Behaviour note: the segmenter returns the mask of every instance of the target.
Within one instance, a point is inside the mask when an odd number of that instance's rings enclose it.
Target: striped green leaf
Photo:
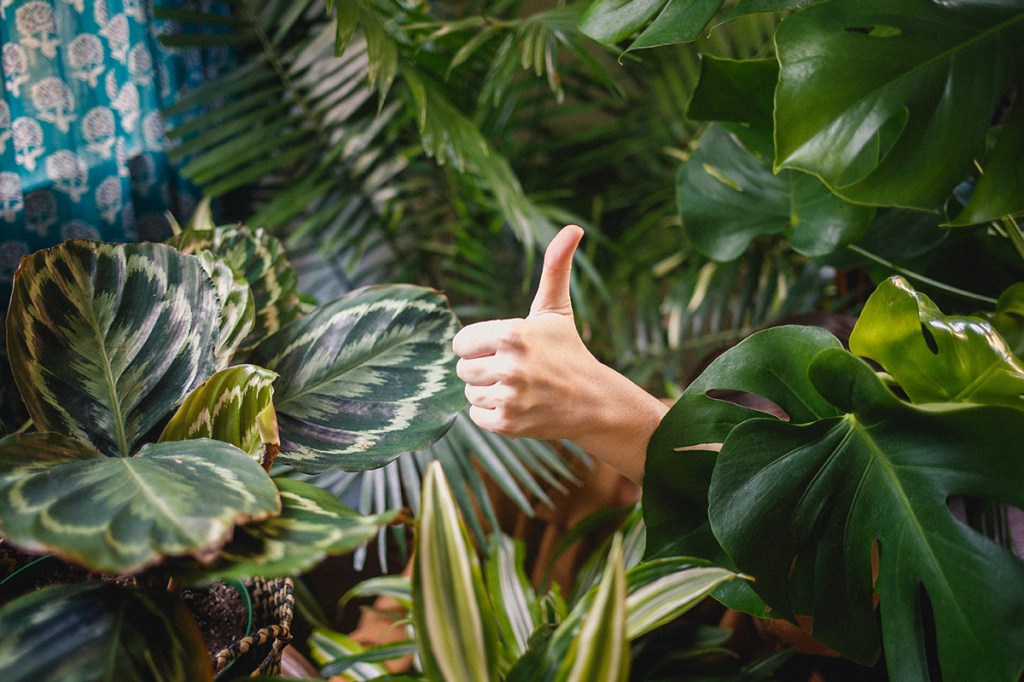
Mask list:
[[[300,316],[301,312],[297,288],[297,276],[280,241],[261,228],[254,230],[241,225],[220,227],[213,229],[189,229],[171,239],[169,243],[186,253],[196,254],[207,249],[223,260],[250,285],[254,301],[256,316],[253,328],[243,342],[243,348],[248,348]]]
[[[10,360],[16,382],[38,430],[68,433],[105,454],[128,456],[143,435],[175,407],[192,388],[212,373],[220,308],[214,288],[199,261],[160,244],[125,245],[76,240],[30,255],[24,260],[14,286],[7,325]]]
[[[561,661],[554,678],[558,682],[623,682],[628,679],[629,665],[629,642],[626,636],[626,590],[621,537],[617,535],[613,542],[606,569],[579,627],[569,646],[565,656]],[[570,617],[559,626],[552,638],[553,642],[560,639],[560,631],[567,632],[575,629],[574,619]]]
[[[211,438],[229,443],[243,450],[268,469],[267,463],[273,460],[279,445],[273,402],[273,384],[276,374],[255,365],[239,365],[216,373],[190,394],[168,423],[160,437],[160,442],[206,438]]]
[[[395,600],[406,609],[411,609],[412,603],[412,590],[410,578],[404,575],[383,575],[362,581],[352,588],[339,600],[338,607],[343,608],[350,601],[355,598],[378,597],[384,596]]]
[[[217,579],[242,579],[256,575],[267,577],[296,576],[314,567],[328,555],[349,553],[373,538],[381,526],[394,522],[399,515],[398,510],[369,517],[352,511],[331,494],[312,484],[287,478],[279,478],[274,481],[278,488],[282,504],[281,514],[238,528],[233,539],[220,551],[216,565],[201,570],[201,582],[208,582]]]
[[[440,465],[435,462],[428,467],[423,486],[421,514],[418,524],[413,572],[413,616],[422,665],[429,678],[437,682],[477,682],[497,679],[497,632],[493,617],[493,610],[486,593],[477,556],[458,511]]]
[[[442,295],[430,289],[406,285],[365,287],[322,307],[262,342],[252,353],[249,360],[280,374],[274,390],[282,441],[280,460],[306,472],[319,472],[335,465],[351,471],[383,466],[402,452],[427,447],[445,432],[465,402],[462,385],[454,373],[455,359],[450,343],[458,324]]]
[[[213,679],[212,665],[202,635],[183,602],[158,591],[129,590],[110,583],[97,582],[54,586],[33,592],[6,605],[0,612],[0,678],[7,682],[39,682],[45,680],[59,680],[63,682],[178,682],[185,680],[200,682]]]
[[[343,633],[322,629],[318,629],[313,632],[308,641],[313,660],[322,667],[329,665],[337,661],[361,655],[366,652],[366,648]],[[359,661],[351,664],[343,671],[346,679],[356,682],[362,682],[377,679],[386,675],[388,670],[381,664],[371,661]]]
[[[735,578],[737,574],[724,568],[709,566],[698,560],[680,557],[654,560],[637,566],[626,573],[627,589],[626,608],[627,612],[626,637],[631,641],[667,623],[687,611],[701,601],[723,583]]]
[[[219,326],[219,339],[215,352],[217,369],[222,369],[228,366],[233,355],[254,327],[256,310],[252,290],[244,279],[236,276],[230,265],[210,252],[204,251],[198,254],[199,259],[214,283],[221,306]]]
[[[486,583],[491,602],[494,606],[494,615],[503,644],[504,653],[513,661],[523,655],[527,650],[530,637],[541,622],[540,609],[536,595],[524,569],[524,547],[518,540],[499,533],[492,538],[485,566]]]
[[[204,560],[210,559],[230,536],[236,524],[273,515],[281,509],[276,487],[264,470],[237,447],[218,441],[205,439],[145,445],[134,458],[105,457],[85,444],[55,433],[16,434],[0,441],[0,533],[10,543],[34,554],[49,552],[98,572],[126,574],[138,572],[167,556],[188,555]]]

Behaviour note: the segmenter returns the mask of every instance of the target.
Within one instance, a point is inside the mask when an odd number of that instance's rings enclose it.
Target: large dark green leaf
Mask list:
[[[244,225],[219,227],[212,229],[190,229],[173,238],[170,243],[186,253],[198,253],[207,249],[223,260],[248,283],[253,295],[256,317],[253,328],[243,342],[244,347],[250,347],[301,315],[297,287],[297,276],[280,241],[262,228],[252,230]]]
[[[1016,680],[1024,669],[1024,591],[1024,564],[1013,554],[956,519],[946,504],[950,496],[965,495],[1024,507],[1024,463],[1019,446],[1024,434],[1024,415],[1019,410],[992,406],[946,406],[943,410],[911,406],[892,395],[866,364],[842,349],[821,350],[807,369],[817,394],[826,398],[843,414],[806,425],[766,419],[746,421],[731,432],[720,453],[710,492],[710,516],[715,534],[740,568],[754,576],[753,588],[781,615],[811,614],[815,638],[857,661],[871,662],[879,652],[873,598],[880,596],[882,638],[891,679],[910,680],[934,679],[939,671],[929,671],[927,650],[936,650],[943,679]],[[877,582],[873,584],[872,550],[878,543]],[[935,614],[930,627],[922,614],[929,609]]]
[[[853,352],[876,361],[892,376],[913,402],[965,402],[1001,405],[1024,409],[1024,365],[990,323],[978,317],[961,315],[945,316],[925,294],[915,291],[903,277],[892,277],[879,285],[866,304],[851,336],[850,347]]]
[[[834,195],[815,178],[806,174],[790,171],[773,174],[767,161],[759,160],[718,124],[711,124],[700,138],[698,147],[680,168],[676,186],[678,206],[685,230],[696,248],[709,257],[719,261],[730,261],[742,254],[754,238],[767,235],[786,235],[794,249],[808,255],[823,255],[853,241],[868,228],[873,214],[872,208],[850,204]]]
[[[221,304],[221,310],[219,318],[219,340],[215,352],[217,368],[222,369],[228,366],[234,353],[253,329],[256,312],[253,294],[251,289],[246,281],[236,276],[230,265],[224,260],[207,251],[202,251],[197,255],[213,281]]]
[[[146,444],[135,457],[107,457],[79,442],[54,433],[12,435],[0,441],[0,533],[11,543],[30,552],[50,552],[99,572],[134,573],[171,555],[189,555],[209,560],[230,536],[236,524],[276,514],[281,509],[277,491],[267,473],[244,452],[229,444],[207,439]]]
[[[67,682],[172,682],[213,680],[212,665],[202,635],[184,603],[160,592],[147,593],[123,588],[109,583],[94,583],[53,586],[31,593],[5,606],[0,612],[0,678],[8,682],[40,682],[44,680]]]
[[[782,411],[792,423],[805,423],[838,415],[837,409],[817,395],[805,370],[812,357],[825,348],[840,348],[839,340],[821,328],[779,327],[754,334],[715,360],[687,389],[662,420],[648,447],[644,486],[644,518],[647,525],[647,557],[695,556],[726,566],[733,565],[711,531],[708,518],[708,491],[717,456],[707,445],[722,443],[735,426],[747,420],[767,416],[762,410]],[[732,581],[715,594],[731,606],[763,615],[763,605],[751,593],[746,581]],[[756,396],[770,396],[772,401],[756,400]]]
[[[107,455],[128,456],[140,438],[182,401],[187,392],[212,372],[220,307],[214,288],[198,259],[186,256],[166,246],[151,244],[124,245],[78,240],[30,255],[23,261],[14,289],[6,328],[13,373],[37,430],[69,433]]]
[[[366,287],[322,307],[259,344],[250,360],[279,374],[275,396],[282,441],[280,460],[305,471],[321,471],[333,466],[354,470],[378,467],[395,458],[400,452],[425,447],[443,434],[465,402],[461,384],[455,375],[451,341],[458,324],[443,298],[434,290],[404,285]]]
[[[191,393],[170,420],[160,437],[160,442],[202,438],[210,438],[229,443],[243,450],[269,469],[269,465],[265,460],[272,461],[280,444],[273,404],[273,382],[277,375],[256,365],[239,365],[217,372]]]
[[[314,567],[328,555],[349,553],[375,537],[380,527],[395,521],[400,512],[393,511],[377,515],[365,516],[352,511],[331,494],[312,484],[279,477],[275,482],[280,492],[282,507],[281,514],[260,522],[248,524],[237,529],[234,537],[219,554],[217,564],[200,570],[201,580],[228,579],[243,579],[257,575],[266,577],[295,576]]]
[[[1024,39],[1024,13],[1016,0],[967,0],[945,3],[922,0],[833,0],[800,11],[781,23],[776,38],[782,73],[776,95],[777,167],[811,171],[848,199],[879,205],[896,205],[934,210],[941,206],[953,188],[972,173],[972,161],[982,157],[986,135],[1001,102],[1024,68],[1024,53],[1018,48]],[[985,170],[988,175],[1017,170],[997,163]],[[999,178],[991,177],[992,185],[1001,185]]]

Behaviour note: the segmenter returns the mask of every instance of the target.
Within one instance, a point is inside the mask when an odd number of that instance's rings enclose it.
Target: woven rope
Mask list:
[[[250,593],[253,606],[253,624],[257,631],[217,653],[214,657],[214,669],[217,674],[230,663],[250,653],[259,661],[251,675],[277,675],[280,671],[284,647],[293,639],[290,628],[294,612],[293,581],[287,578],[266,580],[262,578],[254,578],[245,585]]]

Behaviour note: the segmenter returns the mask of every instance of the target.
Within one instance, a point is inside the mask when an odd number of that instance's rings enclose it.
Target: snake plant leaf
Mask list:
[[[806,255],[824,255],[856,240],[870,225],[875,210],[869,207],[853,205],[834,195],[815,178],[805,174],[789,171],[773,174],[767,164],[759,160],[719,124],[712,124],[704,131],[697,148],[679,170],[676,183],[677,202],[684,229],[694,246],[705,255],[721,263],[734,260],[744,253],[754,238],[771,235],[786,235],[794,249]]]
[[[70,682],[174,682],[182,680],[201,682],[213,679],[212,663],[201,633],[185,604],[166,593],[128,589],[109,583],[98,582],[52,586],[33,592],[6,605],[0,612],[0,678],[8,682],[37,682],[41,680],[60,680]]]
[[[208,562],[230,536],[236,524],[260,519],[280,512],[280,502],[275,486],[264,470],[243,452],[230,444],[205,439],[144,445],[135,457],[105,457],[85,444],[55,433],[16,434],[0,441],[0,533],[9,543],[32,553],[50,552],[97,572],[131,574],[160,562],[166,556],[189,555]]]
[[[176,407],[191,389],[212,373],[220,305],[209,279],[198,260],[157,243],[128,245],[76,240],[25,257],[16,279],[6,326],[12,372],[37,430],[67,433],[107,455],[129,456],[142,436]]]
[[[278,375],[263,368],[253,365],[238,365],[216,373],[191,393],[169,421],[160,437],[159,442],[204,438],[210,438],[229,443],[248,453],[253,459],[269,470],[266,460],[272,461],[280,444],[273,403],[273,382]]]
[[[855,354],[875,360],[891,375],[914,403],[947,402],[965,402],[1000,405],[1024,409],[1024,364],[990,323],[976,316],[944,315],[926,295],[913,289],[904,278],[895,275],[879,285],[868,300],[851,335],[850,347]]]
[[[429,679],[449,682],[473,682],[497,679],[498,635],[477,556],[456,506],[440,465],[434,461],[428,467],[424,480],[413,567],[413,619],[419,644],[419,656]]]
[[[626,635],[626,582],[623,564],[621,537],[617,535],[612,543],[607,566],[603,576],[588,604],[577,631],[571,616],[558,627],[552,637],[552,650],[560,637],[562,631],[576,631],[555,673],[554,682],[625,682],[629,676],[629,642]]]
[[[347,507],[331,494],[312,484],[287,478],[274,479],[279,491],[282,507],[280,514],[261,521],[239,527],[231,540],[219,553],[217,563],[198,572],[189,582],[250,578],[255,575],[267,577],[296,576],[314,567],[329,555],[350,553],[363,544],[373,539],[381,526],[393,523],[401,516],[397,510],[377,515],[361,515]]]
[[[336,466],[353,471],[379,467],[394,459],[399,453],[424,447],[443,435],[465,402],[462,386],[454,372],[454,355],[450,344],[458,323],[442,296],[433,290],[409,285],[385,285],[362,288],[320,308],[259,344],[249,360],[281,375],[274,388],[282,442],[281,461],[309,473]]]
[[[817,175],[829,186],[851,201],[932,210],[940,208],[953,188],[971,174],[973,160],[982,158],[988,129],[1003,100],[1024,66],[1019,45],[1024,39],[1024,14],[1015,0],[966,0],[950,4],[925,0],[836,0],[807,8],[782,21],[775,36],[782,73],[776,93],[776,168],[795,168]],[[1014,187],[995,176],[1007,169],[997,164],[985,170],[994,186]]]
[[[807,423],[840,415],[837,408],[819,396],[805,370],[813,357],[823,349],[842,347],[838,340],[822,328],[783,326],[757,332],[721,355],[690,385],[665,416],[649,442],[644,483],[643,517],[647,526],[647,560],[683,555],[697,557],[728,568],[736,567],[711,531],[708,515],[708,491],[718,455],[707,444],[721,444],[736,426],[750,419],[769,417],[764,410],[782,411],[792,423]],[[732,581],[723,585],[714,595],[729,606],[761,616],[767,615],[763,604],[746,581]]]
[[[207,249],[223,260],[250,285],[254,301],[256,316],[253,329],[243,341],[242,350],[247,349],[301,315],[300,303],[297,288],[297,274],[289,261],[281,241],[262,228],[253,230],[243,225],[217,227],[213,229],[188,229],[168,242],[183,252],[196,254]]]
[[[946,501],[956,494],[1024,507],[1024,463],[1018,448],[1024,433],[1024,413],[1001,406],[957,405],[918,407],[894,397],[868,365],[843,349],[829,348],[814,357],[806,370],[817,391],[843,414],[808,424],[767,419],[746,421],[732,431],[722,447],[710,489],[710,516],[714,532],[741,570],[755,577],[754,588],[775,611],[790,618],[797,614],[812,615],[814,637],[855,661],[870,663],[879,653],[873,597],[880,597],[881,633],[891,679],[930,679],[927,650],[936,652],[942,679],[1017,679],[1024,668],[1024,593],[1024,564],[1014,554],[956,519]],[[873,583],[872,548],[877,545],[877,583]],[[928,603],[935,616],[928,625],[922,613]]]
[[[218,343],[215,349],[216,365],[217,369],[224,369],[229,365],[232,357],[243,341],[253,329],[256,311],[252,291],[247,282],[237,277],[232,269],[226,262],[207,251],[202,251],[197,256],[214,283],[221,306]]]

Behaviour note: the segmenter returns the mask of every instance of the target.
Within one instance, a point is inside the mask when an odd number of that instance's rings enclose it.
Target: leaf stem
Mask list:
[[[847,245],[849,250],[869,260],[892,270],[901,275],[956,296],[994,306],[998,302],[994,298],[961,289],[899,266],[856,245]]]
[[[1021,236],[1020,227],[1012,215],[1007,215],[1002,220],[1004,228],[1019,255],[1024,259],[1024,235]]]

